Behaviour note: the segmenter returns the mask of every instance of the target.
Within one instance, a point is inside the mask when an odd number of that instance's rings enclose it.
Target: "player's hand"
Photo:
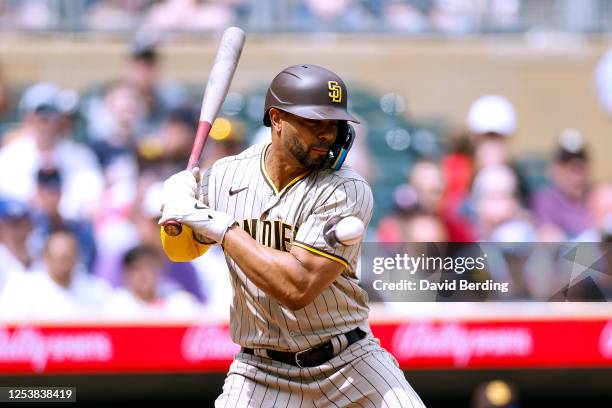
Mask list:
[[[186,197],[195,198],[197,193],[199,178],[199,168],[196,167],[190,170],[184,170],[173,175],[164,181],[163,188],[163,200],[164,204],[181,197]]]
[[[195,232],[206,238],[222,244],[226,231],[237,222],[228,214],[210,209],[199,201],[192,197],[183,196],[173,199],[165,204],[159,223],[161,225],[170,220],[174,220],[186,224]]]

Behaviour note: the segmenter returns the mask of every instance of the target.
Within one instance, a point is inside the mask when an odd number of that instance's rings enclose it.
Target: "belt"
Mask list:
[[[334,348],[331,340],[302,351],[296,352],[288,352],[266,349],[265,350],[266,355],[270,358],[290,365],[297,366],[301,368],[318,366],[334,357]],[[366,333],[359,328],[357,328],[341,335],[346,337],[347,343],[347,347],[365,337]],[[243,347],[240,352],[252,355],[256,355],[254,349]]]

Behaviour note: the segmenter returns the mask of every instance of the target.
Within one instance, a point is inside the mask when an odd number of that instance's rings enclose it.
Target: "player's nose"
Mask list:
[[[322,126],[320,130],[317,132],[317,136],[319,140],[323,141],[327,144],[332,144],[335,140],[337,133],[337,127],[333,125],[329,125],[327,126]]]

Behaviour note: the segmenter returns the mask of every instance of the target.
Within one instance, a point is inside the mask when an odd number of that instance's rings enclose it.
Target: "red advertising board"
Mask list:
[[[232,342],[226,323],[190,326],[157,326],[129,327],[107,326],[22,326],[0,327],[0,375],[47,373],[134,373],[138,372],[159,373],[226,371],[239,347]],[[612,367],[612,320],[598,319],[594,320],[523,320],[501,321],[410,321],[391,323],[372,323],[372,330],[383,346],[394,354],[404,369],[477,369],[583,367]]]

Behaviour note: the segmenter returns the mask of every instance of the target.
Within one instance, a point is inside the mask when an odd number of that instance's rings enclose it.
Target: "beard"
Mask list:
[[[309,154],[310,150],[300,141],[297,135],[292,135],[285,138],[285,146],[287,149],[298,162],[308,170],[321,170],[324,166],[329,155],[322,155],[321,157],[314,159],[310,159]],[[317,147],[325,147],[323,146],[314,146]]]

